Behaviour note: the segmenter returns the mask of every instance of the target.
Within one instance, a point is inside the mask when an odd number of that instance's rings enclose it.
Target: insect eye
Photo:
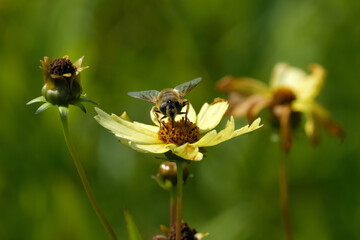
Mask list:
[[[182,107],[178,101],[176,101],[175,104],[175,106],[178,112],[180,112],[182,108]]]
[[[160,106],[160,111],[164,114],[166,114],[166,109],[167,103],[162,103]]]

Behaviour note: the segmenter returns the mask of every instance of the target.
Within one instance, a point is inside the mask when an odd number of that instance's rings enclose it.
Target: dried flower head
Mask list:
[[[216,99],[212,104],[205,103],[197,116],[190,103],[189,112],[187,116],[186,126],[185,121],[179,114],[175,119],[174,126],[165,120],[160,126],[151,109],[150,114],[155,126],[132,121],[125,112],[119,117],[113,114],[109,115],[98,108],[95,108],[98,114],[95,118],[101,125],[111,131],[118,138],[120,142],[140,152],[160,154],[169,152],[183,159],[198,161],[203,158],[202,147],[213,146],[235,137],[255,130],[260,128],[260,119],[255,120],[250,126],[248,125],[236,130],[235,129],[233,117],[230,117],[224,129],[218,133],[214,128],[219,124],[228,107],[228,101]]]
[[[305,115],[305,124],[304,128],[307,135],[314,144],[318,144],[318,128],[321,124],[329,133],[339,137],[345,137],[341,128],[336,122],[332,120],[330,113],[323,107],[314,101],[314,100],[319,93],[324,83],[326,73],[324,68],[317,64],[310,65],[310,75],[302,70],[291,66],[285,63],[279,63],[274,68],[270,81],[269,87],[257,80],[249,78],[239,78],[228,76],[221,79],[217,84],[217,89],[228,94],[230,105],[228,113],[236,117],[246,116],[251,123],[259,114],[264,109],[269,109],[272,117],[272,124],[280,127],[283,151],[289,151],[292,145],[292,129],[299,125],[301,115]]]
[[[81,108],[85,112],[87,111],[81,102],[89,102],[96,103],[88,99],[81,97],[82,89],[80,79],[80,72],[89,67],[81,67],[82,62],[84,57],[79,58],[73,65],[69,58],[66,54],[64,57],[52,60],[48,57],[44,57],[44,61],[40,60],[42,66],[39,68],[43,69],[44,77],[44,84],[42,90],[42,96],[41,96],[30,101],[26,104],[31,104],[36,102],[40,102],[44,103],[36,110],[36,115],[54,105],[58,105],[60,112],[64,118],[67,114],[69,104],[77,106]]]
[[[191,229],[186,222],[182,222],[181,225],[181,232],[180,230],[181,235],[180,239],[183,240],[200,240],[206,236],[210,235],[208,234],[210,233],[200,233],[195,230],[196,229]],[[160,226],[163,233],[163,235],[158,235],[154,237],[153,236],[153,240],[176,240],[176,229],[174,225],[171,229],[170,229],[163,225]]]

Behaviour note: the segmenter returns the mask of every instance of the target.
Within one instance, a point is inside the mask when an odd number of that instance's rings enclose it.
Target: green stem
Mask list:
[[[174,190],[170,190],[170,228],[172,228],[175,224],[175,192]]]
[[[176,161],[177,167],[177,213],[176,232],[176,240],[181,240],[181,229],[182,211],[182,203],[183,185],[183,161]]]
[[[288,182],[288,153],[283,153],[285,154],[281,157],[280,164],[280,170],[279,174],[280,184],[280,191],[281,203],[283,219],[285,230],[286,240],[291,240],[292,238],[291,222],[290,217],[289,203]]]
[[[79,158],[71,141],[69,130],[67,117],[61,117],[63,127],[63,131],[66,143],[75,165],[82,182],[88,197],[92,206],[98,217],[102,223],[108,233],[113,240],[117,240],[115,233],[106,218],[98,204],[95,198],[88,181],[86,175]]]

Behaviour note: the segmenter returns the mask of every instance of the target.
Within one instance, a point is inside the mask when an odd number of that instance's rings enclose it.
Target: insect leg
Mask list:
[[[165,117],[166,119],[166,116],[163,116],[160,120],[159,117],[159,113],[161,113],[158,109],[156,106],[153,110],[153,113],[160,126],[161,129],[161,126],[165,126],[164,127],[167,131],[168,132],[168,136],[170,136],[170,132],[168,128],[165,124],[162,124],[161,119],[162,121]]]
[[[153,109],[153,113],[156,119],[160,125],[160,129],[161,127],[161,122],[159,118],[159,114],[160,112],[157,107],[154,107]]]
[[[187,118],[189,110],[189,101],[188,100],[184,100],[183,102],[183,106],[186,106],[185,119],[185,129],[187,126]]]
[[[169,135],[170,133],[170,132],[166,125],[164,123],[163,125],[168,132]],[[166,118],[166,116],[163,116],[160,120],[160,121]]]

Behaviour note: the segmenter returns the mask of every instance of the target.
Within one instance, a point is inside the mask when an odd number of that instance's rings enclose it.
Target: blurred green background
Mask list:
[[[37,106],[24,106],[27,101],[40,95],[43,79],[39,61],[45,55],[53,59],[68,54],[73,62],[85,54],[84,64],[91,67],[82,73],[83,86],[88,97],[98,102],[105,111],[120,114],[125,111],[136,121],[150,123],[149,112],[152,104],[128,97],[126,92],[171,87],[200,76],[204,79],[187,97],[198,111],[204,102],[210,102],[217,96],[226,97],[214,89],[214,83],[224,75],[247,76],[268,81],[273,66],[281,60],[303,69],[313,62],[321,63],[328,71],[327,81],[317,101],[328,108],[345,129],[347,136],[343,142],[322,132],[322,143],[313,149],[302,130],[297,132],[290,158],[290,200],[294,239],[360,239],[360,175],[359,148],[360,118],[359,105],[360,47],[359,1],[349,0],[292,1],[280,0],[269,1],[265,0],[246,1],[224,0],[176,1],[172,0],[125,1],[45,0],[19,1],[1,0],[0,6],[0,239],[108,239],[106,234],[90,205],[62,136],[61,124],[58,112],[53,108],[39,115],[34,115]],[[184,219],[199,231],[210,232],[209,240],[283,239],[283,228],[279,203],[278,174],[279,144],[269,142],[273,130],[266,124],[261,130],[208,149],[207,157],[200,162],[191,164],[190,170],[196,176],[187,183],[184,192]],[[151,156],[134,152],[122,145],[93,119],[95,112],[91,105],[87,105],[89,111],[86,115],[75,108],[70,109],[70,128],[72,136],[96,197],[120,239],[127,239],[123,211],[126,206],[134,217],[145,240],[160,232],[159,224],[168,224],[168,194],[159,188],[151,178],[156,172],[161,161]],[[236,125],[241,127],[246,121],[237,119]]]

